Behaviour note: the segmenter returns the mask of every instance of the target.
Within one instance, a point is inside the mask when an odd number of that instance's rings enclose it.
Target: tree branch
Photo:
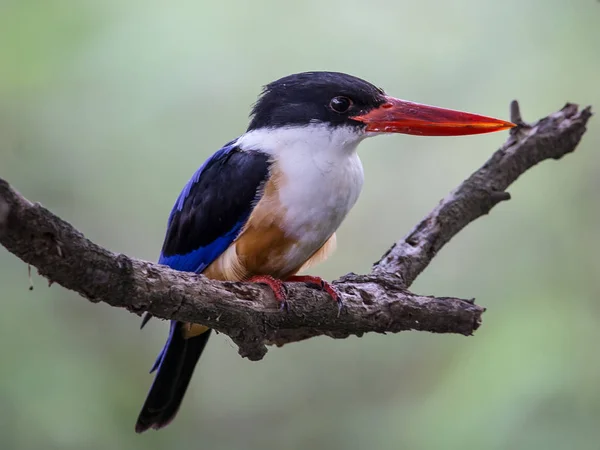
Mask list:
[[[405,237],[391,248],[374,267],[374,273],[394,273],[403,278],[404,285],[407,289],[442,247],[469,223],[486,214],[498,203],[510,199],[510,194],[504,191],[525,172],[535,165],[547,159],[559,159],[569,153],[574,151],[586,130],[586,124],[592,115],[591,106],[579,111],[577,105],[567,104],[559,111],[546,117],[531,125],[522,121],[518,103],[514,100],[511,105],[511,121],[519,126],[510,130],[509,139],[486,163],[446,197]]]
[[[422,296],[406,290],[425,268],[443,245],[469,223],[489,211],[497,202],[511,198],[504,190],[530,167],[546,159],[559,158],[575,149],[591,116],[590,107],[578,112],[577,105],[570,105],[532,125],[523,124],[515,101],[511,120],[520,126],[513,129],[507,143],[484,165],[447,197],[402,240],[395,244],[374,267],[370,275],[349,274],[333,283],[342,295],[344,307],[338,316],[337,305],[324,293],[296,283],[289,284],[289,311],[281,311],[267,287],[249,283],[217,282],[200,275],[174,271],[167,267],[113,253],[91,242],[69,224],[38,204],[32,204],[17,192],[4,180],[0,178],[0,243],[23,261],[36,267],[42,276],[78,293],[93,302],[104,302],[137,313],[147,311],[154,316],[204,324],[231,337],[238,346],[241,355],[257,361],[267,353],[266,344],[282,345],[321,335],[340,338],[371,332],[385,333],[412,330],[470,335],[479,327],[484,309],[468,300]]]

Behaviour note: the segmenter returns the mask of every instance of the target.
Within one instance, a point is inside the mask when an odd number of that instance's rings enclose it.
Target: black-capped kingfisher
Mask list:
[[[296,275],[330,255],[336,245],[336,231],[359,197],[363,184],[363,169],[356,147],[366,138],[387,133],[399,133],[426,136],[452,136],[478,134],[504,130],[515,126],[510,122],[474,114],[414,103],[388,96],[383,90],[357,77],[338,72],[307,72],[290,75],[266,85],[251,112],[251,119],[246,132],[217,151],[196,171],[180,193],[168,219],[166,234],[158,262],[176,270],[200,273],[211,279],[263,283],[271,288],[277,301],[284,305],[286,296],[283,282],[303,282],[324,289],[337,301],[339,296],[330,285],[319,277]],[[212,331],[204,325],[172,321],[167,341],[150,372],[158,371],[135,425],[139,434],[149,428],[159,429],[170,423],[178,411],[198,360]]]

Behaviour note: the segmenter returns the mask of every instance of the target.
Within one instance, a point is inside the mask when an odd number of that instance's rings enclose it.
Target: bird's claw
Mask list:
[[[325,291],[329,293],[332,298],[336,301],[338,310],[337,317],[339,317],[343,308],[344,304],[342,300],[341,296],[337,290],[332,286],[328,284],[327,283],[327,287],[324,288]],[[326,288],[328,287],[329,289]]]
[[[281,298],[277,298],[277,299],[280,303],[280,305],[279,310],[289,312],[289,304],[287,300],[288,290],[285,284],[281,283],[281,287],[283,292],[283,297]]]
[[[338,308],[337,318],[338,317],[339,317],[342,311],[344,304],[340,297],[338,297],[338,299],[336,301]]]
[[[288,292],[284,282],[267,275],[252,276],[248,281],[267,285],[272,291],[275,297],[280,304],[279,309],[281,311],[289,311],[289,305],[287,301],[287,296]],[[330,295],[334,301],[336,301],[338,308],[338,318],[341,313],[343,307],[343,303],[340,295],[336,289],[331,284],[319,277],[315,276],[292,276],[285,281],[290,282],[302,282],[314,286]]]
[[[331,284],[319,277],[315,276],[310,276],[294,276],[290,277],[287,281],[294,282],[303,282],[309,285],[315,286],[319,289],[328,293],[337,304],[338,308],[338,318],[341,313],[343,307],[343,303],[341,297],[339,293]]]
[[[280,311],[284,311],[289,312],[289,305],[287,301],[287,300],[283,299],[285,300],[281,300],[280,303],[279,309]]]
[[[287,301],[287,289],[281,280],[279,280],[267,275],[261,275],[259,276],[254,276],[249,279],[248,278],[248,282],[258,283],[267,285],[272,291],[276,299],[280,304],[279,310],[290,310]]]

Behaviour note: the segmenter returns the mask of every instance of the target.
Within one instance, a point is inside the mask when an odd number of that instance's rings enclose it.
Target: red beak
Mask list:
[[[453,136],[479,134],[499,131],[515,127],[513,123],[497,119],[469,113],[405,101],[388,96],[385,103],[377,108],[362,115],[351,117],[352,119],[366,124],[366,131],[375,132],[401,133],[406,134],[428,136]]]

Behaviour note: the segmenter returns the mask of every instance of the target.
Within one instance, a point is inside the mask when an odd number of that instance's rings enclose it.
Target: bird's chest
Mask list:
[[[276,176],[277,184],[278,200],[282,208],[281,225],[286,234],[306,247],[320,247],[337,229],[356,202],[362,189],[364,177],[362,165],[357,153],[338,157],[313,155],[281,158],[275,169],[280,173]]]
[[[358,156],[354,155],[340,164],[332,164],[322,165],[299,161],[288,166],[285,159],[274,164],[271,177],[264,187],[264,194],[254,209],[244,230],[237,240],[235,247],[235,266],[240,268],[233,271],[242,275],[228,276],[223,279],[243,279],[249,276],[267,274],[281,279],[295,273],[310,260],[333,235],[359,197],[363,182],[362,166]],[[233,266],[228,261],[225,266]]]
[[[364,178],[362,164],[356,152],[356,147],[361,138],[353,129],[334,130],[322,125],[311,127],[292,128],[272,131],[266,130],[248,133],[239,141],[240,145],[268,153],[272,159],[270,178],[265,184],[262,194],[235,246],[236,257],[246,274],[267,274],[278,277],[285,277],[296,272],[323,249],[356,202],[362,189]]]

